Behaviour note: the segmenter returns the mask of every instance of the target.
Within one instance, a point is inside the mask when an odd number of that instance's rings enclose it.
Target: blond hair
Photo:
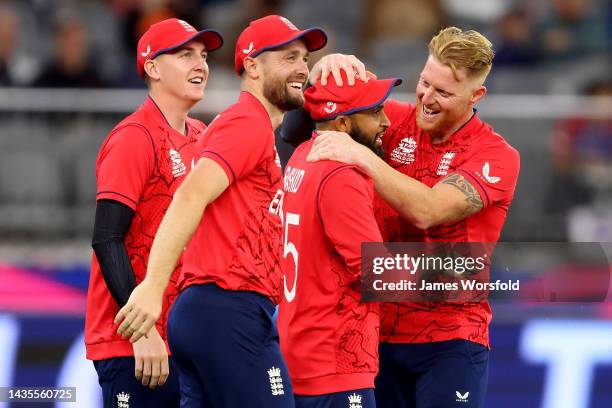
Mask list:
[[[491,69],[494,56],[492,44],[486,37],[476,31],[472,30],[463,31],[456,27],[448,27],[441,30],[437,35],[433,37],[428,46],[430,55],[434,57],[440,62],[448,66],[452,69],[454,77],[458,80],[457,69],[463,69],[466,71],[468,78],[475,78],[484,81]]]

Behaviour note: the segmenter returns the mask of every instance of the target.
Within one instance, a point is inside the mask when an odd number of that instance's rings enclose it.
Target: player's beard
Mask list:
[[[272,77],[267,77],[264,83],[264,97],[271,103],[279,109],[285,112],[302,107],[304,103],[304,98],[302,92],[297,96],[289,94],[287,89],[289,80],[275,76]],[[303,82],[303,80],[294,80],[297,82]]]
[[[363,145],[367,147],[371,150],[378,156],[384,159],[385,157],[384,149],[380,146],[376,146],[376,137],[372,138],[367,136],[356,123],[357,122],[353,122],[352,129],[350,135],[354,140]]]

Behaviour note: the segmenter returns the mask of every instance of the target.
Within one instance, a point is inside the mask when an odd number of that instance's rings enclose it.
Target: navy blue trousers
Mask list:
[[[253,292],[225,290],[214,284],[190,286],[181,292],[173,304],[169,317],[168,336],[170,346],[180,376],[181,408],[233,407],[294,408],[293,392],[287,368],[281,354],[276,324],[273,318],[275,307],[268,298]]]
[[[296,408],[376,408],[376,403],[373,389],[357,389],[359,390],[354,390],[327,394],[318,396],[305,396],[297,395],[295,396]]]
[[[115,408],[119,406],[128,406],[132,408],[170,408],[179,407],[180,402],[179,381],[179,376],[172,357],[169,358],[170,374],[165,384],[152,389],[142,385],[135,377],[135,359],[131,357],[118,357],[109,359],[94,361],[94,366],[98,374],[99,382],[102,388],[104,408]],[[119,405],[126,396],[129,397],[127,405]]]
[[[488,378],[488,369],[489,349],[479,344],[464,340],[451,340],[428,343],[399,344],[391,343],[381,343],[379,348],[380,370],[375,382],[375,395],[379,407],[408,408],[483,408]]]

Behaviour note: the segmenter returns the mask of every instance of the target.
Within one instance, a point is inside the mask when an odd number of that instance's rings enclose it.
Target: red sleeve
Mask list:
[[[102,147],[98,157],[96,170],[97,188],[96,200],[109,199],[117,201],[135,209],[147,182],[153,172],[155,164],[155,154],[152,139],[144,129],[134,125],[128,125],[111,134]]]
[[[351,166],[346,166],[337,169],[324,180],[321,186],[318,201],[319,212],[326,234],[338,252],[344,259],[348,267],[359,271],[361,264],[361,242],[382,242],[382,238],[373,214],[373,186],[371,180]]]
[[[458,168],[456,172],[465,177],[478,191],[484,204],[484,208],[497,202],[505,202],[509,203],[512,199],[516,185],[520,168],[520,157],[518,151],[507,144],[503,143],[496,143],[489,146],[485,146],[481,149]]]
[[[274,141],[271,129],[260,125],[254,118],[243,117],[224,118],[220,117],[210,124],[203,138],[202,148],[200,150],[200,157],[205,157],[213,160],[219,164],[225,171],[230,184],[252,172],[261,162],[266,151]]]

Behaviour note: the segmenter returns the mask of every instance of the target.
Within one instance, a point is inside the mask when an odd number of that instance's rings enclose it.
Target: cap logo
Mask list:
[[[151,52],[151,50],[150,45],[147,45],[147,48],[145,52],[140,52],[141,56],[146,58]]]
[[[196,31],[195,28],[185,21],[179,19],[178,22],[187,32],[194,32]]]
[[[299,29],[290,21],[284,17],[280,17],[280,20],[287,25],[290,29],[295,31],[299,31]]]
[[[324,110],[327,114],[331,114],[336,111],[337,107],[337,104],[333,102],[329,101],[328,103],[327,101],[326,107],[323,108]]]
[[[254,46],[253,42],[250,42],[249,47],[245,49],[242,49],[242,51],[243,53],[248,55],[250,53],[254,50]]]

